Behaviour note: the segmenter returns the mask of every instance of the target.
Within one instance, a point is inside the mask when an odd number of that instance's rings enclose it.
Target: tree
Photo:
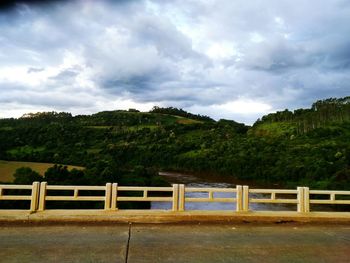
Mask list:
[[[45,173],[45,180],[50,184],[67,184],[67,180],[69,180],[69,172],[67,168],[67,166],[57,165],[56,164],[52,167],[48,168],[48,169]]]
[[[14,183],[17,184],[31,184],[36,181],[42,181],[43,179],[43,178],[40,174],[28,167],[21,167],[16,170],[14,174]]]

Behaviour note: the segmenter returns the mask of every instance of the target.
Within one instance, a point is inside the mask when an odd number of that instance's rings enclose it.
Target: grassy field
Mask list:
[[[108,129],[114,126],[106,126],[100,125],[102,126],[85,126],[86,128],[95,129]]]
[[[189,124],[200,123],[204,123],[201,121],[191,119],[181,118],[182,119],[178,119],[176,122],[180,124]]]
[[[46,170],[54,165],[53,163],[44,163],[26,162],[8,161],[4,161],[0,160],[0,182],[12,182],[14,178],[13,177],[14,172],[15,173],[16,169],[23,167],[29,167],[33,170],[36,171],[42,175],[44,175],[44,174]],[[67,166],[69,170],[74,168],[79,169],[84,169],[83,167],[75,166],[71,166],[69,165]]]
[[[255,127],[248,133],[253,133],[257,135],[267,135],[274,136],[276,137],[295,133],[296,127],[296,125],[290,122],[274,122],[272,123],[264,123],[260,124],[256,127]]]

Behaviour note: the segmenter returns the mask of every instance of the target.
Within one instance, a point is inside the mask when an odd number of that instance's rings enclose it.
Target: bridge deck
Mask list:
[[[349,262],[350,254],[350,226],[341,224],[336,225],[272,224],[259,225],[254,224],[202,224],[137,224],[91,225],[61,225],[25,227],[21,226],[0,226],[0,254],[1,262],[39,262],[126,262],[133,263],[144,262],[161,263],[172,262],[241,262],[245,263],[266,262],[270,263],[277,262]]]

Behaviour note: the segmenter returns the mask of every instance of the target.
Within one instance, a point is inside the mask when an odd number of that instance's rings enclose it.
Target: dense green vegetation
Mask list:
[[[317,128],[329,128],[335,123],[337,127],[337,124],[350,121],[350,97],[345,97],[340,99],[332,98],[315,102],[310,109],[299,109],[292,112],[286,109],[286,110],[270,114],[264,116],[254,124],[256,131],[263,130],[267,131],[266,126],[262,129],[258,129],[264,124],[269,124],[270,127],[279,127],[279,130],[284,130],[283,133],[296,134],[304,134]]]
[[[174,108],[156,108],[146,113],[131,109],[127,111],[106,111],[91,115],[72,116],[68,113],[59,113],[53,112],[29,114],[18,119],[0,119],[0,159],[43,162],[62,163],[87,167],[84,171],[73,171],[74,175],[57,176],[49,177],[45,174],[45,179],[55,183],[102,184],[106,182],[116,182],[126,185],[160,185],[165,183],[156,175],[158,170],[172,170],[192,172],[200,172],[231,175],[237,178],[264,181],[268,183],[282,183],[287,186],[305,185],[314,188],[341,189],[350,189],[350,98],[331,99],[315,102],[310,109],[278,112],[264,116],[251,127],[229,120],[215,121],[206,116],[196,115]]]
[[[150,112],[151,113],[158,113],[170,115],[180,116],[191,119],[195,120],[206,121],[214,121],[214,120],[207,116],[205,116],[197,114],[197,115],[184,111],[184,110],[172,107],[163,108],[155,106]]]

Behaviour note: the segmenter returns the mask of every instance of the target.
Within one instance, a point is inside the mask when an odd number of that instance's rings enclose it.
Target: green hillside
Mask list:
[[[338,129],[342,129],[342,124],[350,121],[350,97],[339,98],[332,98],[315,102],[310,109],[298,109],[293,111],[286,110],[269,114],[263,117],[254,124],[253,129],[249,132],[259,135],[269,135],[273,136],[290,135],[296,135],[305,134],[311,131],[318,130],[326,134],[329,133],[336,133]]]
[[[54,183],[73,183],[78,180],[80,184],[100,184],[111,181],[129,185],[160,185],[165,183],[157,175],[158,170],[173,170],[191,172],[230,175],[240,179],[262,181],[268,184],[282,183],[287,186],[303,185],[317,188],[350,189],[350,124],[349,97],[339,99],[331,99],[315,102],[310,109],[300,109],[292,112],[288,110],[264,116],[251,127],[231,120],[223,120],[215,121],[208,117],[189,113],[181,109],[155,107],[151,112],[141,112],[131,109],[127,111],[106,111],[90,115],[73,116],[68,113],[58,113],[54,112],[30,114],[18,119],[0,119],[0,159],[4,160],[61,163],[86,167],[84,171],[75,174],[66,181],[66,173],[56,168],[55,173],[65,175],[46,177]]]

